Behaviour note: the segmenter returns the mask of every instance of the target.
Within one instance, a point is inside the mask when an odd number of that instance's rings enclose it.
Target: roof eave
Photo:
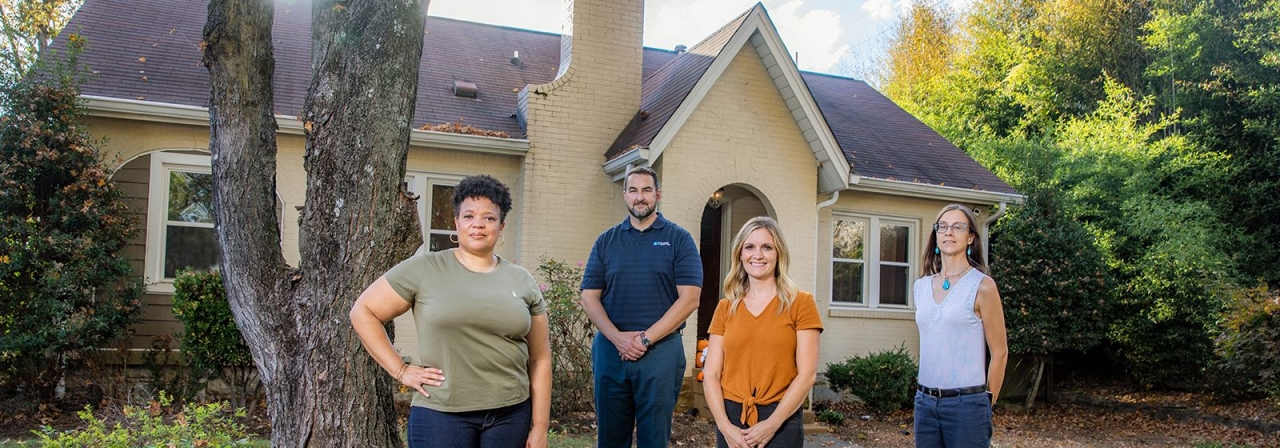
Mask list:
[[[152,122],[209,127],[208,108],[195,106],[105,97],[82,94],[89,116]],[[410,145],[469,152],[515,156],[524,156],[529,150],[529,141],[525,139],[502,138],[413,129],[410,135]],[[297,117],[277,114],[276,118],[279,134],[303,135],[303,124]]]
[[[605,171],[611,178],[615,182],[622,180],[633,166],[651,166],[650,149],[646,147],[639,147],[624,153],[613,159],[607,161],[602,164]]]
[[[960,188],[929,184],[881,179],[862,176],[856,176],[856,182],[850,182],[846,189],[854,191],[883,194],[955,202],[991,204],[1021,204],[1025,202],[1025,197],[1019,194]]]

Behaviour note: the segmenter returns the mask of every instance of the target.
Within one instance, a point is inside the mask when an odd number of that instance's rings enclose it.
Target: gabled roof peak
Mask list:
[[[605,170],[611,175],[620,176],[630,164],[650,165],[657,160],[678,131],[738,53],[745,48],[753,49],[761,59],[820,165],[819,190],[826,192],[844,189],[850,182],[850,167],[794,62],[790,57],[762,3],[758,3],[644,80],[642,86],[641,109],[606,152]]]

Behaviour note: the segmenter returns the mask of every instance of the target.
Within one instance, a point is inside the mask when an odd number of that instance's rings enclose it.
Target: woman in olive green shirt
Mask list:
[[[454,204],[459,248],[417,255],[398,264],[367,288],[351,309],[352,324],[370,355],[403,385],[420,392],[414,396],[409,419],[408,438],[411,447],[546,447],[551,389],[551,363],[546,306],[537,283],[526,270],[497,256],[493,250],[502,240],[501,234],[511,203],[509,190],[490,176],[470,176],[455,187]],[[384,328],[386,322],[412,309],[420,343],[415,365],[404,364],[394,349]]]

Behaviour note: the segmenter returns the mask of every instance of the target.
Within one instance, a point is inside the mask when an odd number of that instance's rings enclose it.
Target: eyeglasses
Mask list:
[[[949,230],[947,229],[953,230],[956,232],[964,232],[970,229],[969,225],[965,223],[958,222],[949,225],[936,223],[933,225],[933,229],[940,234],[944,234]]]

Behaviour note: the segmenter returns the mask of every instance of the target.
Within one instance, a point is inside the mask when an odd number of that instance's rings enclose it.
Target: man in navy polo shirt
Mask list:
[[[592,357],[597,428],[597,446],[604,448],[630,447],[633,428],[639,448],[667,447],[671,432],[671,420],[682,383],[686,362],[680,333],[685,321],[698,305],[703,276],[699,254],[690,233],[655,212],[662,194],[656,172],[646,166],[630,170],[624,182],[624,199],[630,214],[626,220],[602,233],[595,242],[585,269],[582,286],[582,305],[588,317],[598,330],[593,342]]]

